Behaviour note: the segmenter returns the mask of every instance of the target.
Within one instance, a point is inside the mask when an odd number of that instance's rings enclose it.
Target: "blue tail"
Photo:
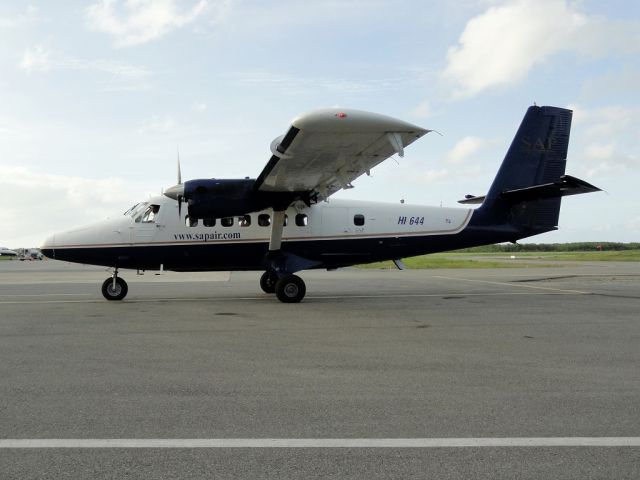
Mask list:
[[[481,206],[477,211],[477,218],[487,225],[509,225],[521,232],[523,237],[557,229],[562,196],[600,190],[581,180],[565,175],[565,170],[572,116],[571,110],[547,106],[532,106],[527,111],[497,174]]]

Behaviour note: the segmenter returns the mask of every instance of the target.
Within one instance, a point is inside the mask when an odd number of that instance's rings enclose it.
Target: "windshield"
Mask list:
[[[124,213],[125,216],[129,216],[134,217],[148,205],[148,203],[146,202],[141,202],[136,204],[130,208],[125,212]]]
[[[160,208],[160,205],[154,204],[149,205],[145,204],[149,207],[141,214],[135,218],[135,223],[154,223]]]

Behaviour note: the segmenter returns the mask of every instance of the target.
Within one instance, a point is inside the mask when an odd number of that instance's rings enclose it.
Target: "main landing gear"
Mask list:
[[[296,275],[290,274],[286,274],[279,279],[276,274],[268,272],[264,272],[260,279],[260,286],[265,293],[271,294],[275,293],[278,299],[284,303],[298,303],[304,298],[306,291],[306,286],[303,280]]]
[[[260,286],[263,291],[268,294],[273,294],[276,290],[276,284],[278,280],[278,276],[269,272],[264,272],[260,279]]]
[[[102,293],[104,297],[108,300],[121,300],[127,295],[128,291],[128,286],[124,279],[118,277],[118,270],[119,269],[115,268],[112,277],[108,278],[103,282],[102,287]]]
[[[274,210],[270,236],[269,247],[266,259],[266,271],[260,279],[260,287],[267,293],[275,293],[278,299],[284,303],[298,303],[305,297],[306,289],[304,281],[299,277],[291,273],[312,267],[316,263],[280,250],[285,214],[284,210]]]
[[[306,287],[304,281],[299,277],[289,272],[294,271],[298,271],[304,269],[305,265],[293,260],[293,256],[285,253],[281,251],[281,245],[286,206],[284,208],[278,209],[274,208],[270,234],[269,245],[266,261],[266,272],[260,277],[260,286],[264,292],[270,294],[275,293],[278,299],[284,303],[298,303],[304,298],[306,291]]]

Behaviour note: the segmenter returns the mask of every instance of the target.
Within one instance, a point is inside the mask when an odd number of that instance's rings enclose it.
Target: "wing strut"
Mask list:
[[[280,250],[282,240],[282,236],[284,224],[285,212],[284,210],[281,211],[273,210],[273,219],[272,219],[270,236],[269,245],[269,253],[275,252]]]

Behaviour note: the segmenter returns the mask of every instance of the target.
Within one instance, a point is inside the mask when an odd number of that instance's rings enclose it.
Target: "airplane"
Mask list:
[[[573,111],[557,107],[536,105],[529,107],[486,196],[466,195],[461,204],[481,204],[476,208],[453,208],[330,199],[335,192],[353,187],[352,182],[389,157],[404,155],[404,148],[431,131],[388,116],[356,110],[332,108],[312,111],[295,118],[286,133],[272,141],[270,159],[256,179],[198,179],[182,182],[178,159],[178,183],[158,196],[132,206],[123,215],[53,235],[45,240],[41,253],[52,259],[111,267],[114,273],[102,284],[102,295],[108,300],[122,300],[128,293],[128,284],[118,274],[121,269],[188,271],[261,271],[260,288],[285,303],[298,303],[305,297],[306,285],[296,273],[308,269],[332,269],[392,259],[398,268],[403,268],[402,258],[493,243],[510,242],[557,229],[562,196],[601,191],[597,187],[564,173]]]
[[[0,256],[8,256],[15,257],[19,254],[16,251],[9,249],[5,247],[0,247]]]

